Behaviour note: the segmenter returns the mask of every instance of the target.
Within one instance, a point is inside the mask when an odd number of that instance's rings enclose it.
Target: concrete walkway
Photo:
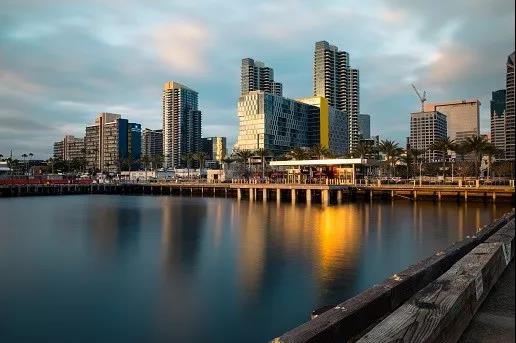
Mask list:
[[[472,320],[459,341],[461,343],[496,343],[515,342],[515,262],[512,260]]]

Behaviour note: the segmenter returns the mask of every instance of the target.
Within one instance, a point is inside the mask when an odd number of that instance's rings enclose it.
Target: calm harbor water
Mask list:
[[[307,320],[312,309],[349,298],[411,264],[469,235],[510,209],[510,205],[471,203],[466,204],[421,202],[352,203],[329,207],[238,201],[233,199],[148,196],[85,195],[81,196],[11,198],[0,200],[0,342],[264,342]]]

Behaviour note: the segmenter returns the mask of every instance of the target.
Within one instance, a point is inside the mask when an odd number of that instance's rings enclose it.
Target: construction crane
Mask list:
[[[414,84],[412,84],[412,87],[416,93],[421,102],[421,112],[424,112],[424,104],[427,99],[426,96],[426,91],[423,91],[423,95],[420,94],[420,93]]]

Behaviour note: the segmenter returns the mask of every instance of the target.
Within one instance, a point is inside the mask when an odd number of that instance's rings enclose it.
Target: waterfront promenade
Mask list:
[[[327,205],[345,200],[366,199],[384,199],[428,200],[437,201],[448,200],[462,202],[472,201],[515,202],[515,191],[513,186],[501,185],[473,185],[403,184],[340,184],[336,182],[316,183],[264,183],[235,180],[233,182],[219,183],[210,183],[197,181],[183,182],[126,183],[86,184],[32,184],[0,185],[0,196],[54,195],[77,194],[150,194],[233,197],[253,201],[285,201],[310,203],[314,202]]]

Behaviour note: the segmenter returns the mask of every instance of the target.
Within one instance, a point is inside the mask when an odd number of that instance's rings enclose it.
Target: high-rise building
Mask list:
[[[207,159],[212,161],[216,161],[221,163],[226,156],[227,152],[226,147],[226,137],[208,137],[202,138],[202,142],[201,144],[202,148],[201,150],[207,155]]]
[[[296,147],[311,147],[319,145],[329,148],[339,155],[347,152],[347,117],[345,113],[329,107],[327,100],[321,97],[317,97],[294,100],[261,91],[253,91],[240,97],[238,102],[239,134],[235,148],[249,150],[265,149],[274,153],[281,153]]]
[[[477,136],[480,134],[479,116],[480,118],[480,101],[476,99],[472,99],[470,100],[465,100],[436,103],[425,103],[424,108],[424,112],[429,112],[438,111],[446,116],[447,126],[447,136],[458,142],[463,140],[468,137]]]
[[[317,107],[320,111],[314,110],[315,115],[310,118],[319,123],[319,129],[318,134],[319,140],[318,144],[336,154],[342,155],[349,152],[349,138],[347,130],[348,118],[346,113],[338,110],[334,107],[330,106],[328,101],[325,97],[316,96],[297,99],[297,101]],[[308,132],[309,135],[314,135],[314,141],[317,141],[317,133]]]
[[[183,156],[200,151],[201,145],[201,111],[198,110],[198,93],[195,91],[177,82],[172,81],[165,83],[162,97],[163,113],[163,142],[164,164],[165,168],[176,168],[186,165]]]
[[[259,90],[281,96],[283,93],[282,84],[274,81],[274,72],[272,68],[267,66],[262,62],[256,61],[250,58],[243,58],[241,66],[241,95],[244,95],[251,91],[255,91]]]
[[[358,115],[359,133],[360,139],[369,139],[370,137],[370,115],[368,114],[360,114]]]
[[[490,102],[490,113],[491,135],[491,142],[499,149],[505,153],[506,135],[505,136],[506,118],[506,91],[507,90],[503,89],[492,92],[492,98]]]
[[[86,127],[86,133],[84,141],[86,157],[87,168],[92,171],[98,171],[112,173],[120,172],[121,164],[125,161],[135,164],[140,157],[141,151],[141,125],[136,123],[131,123],[126,119],[122,119],[120,114],[108,113],[100,113],[96,119],[94,124]]]
[[[424,151],[423,159],[427,162],[435,162],[442,161],[443,157],[443,153],[439,151],[429,151],[428,149],[434,142],[447,136],[447,117],[443,114],[437,111],[432,111],[428,112],[417,112],[411,114],[410,133],[409,144],[411,149],[416,149]]]
[[[84,138],[77,138],[72,135],[66,135],[62,140],[54,143],[54,158],[61,159],[65,161],[70,161],[76,159],[80,159],[85,157],[84,144]]]
[[[325,41],[320,41],[315,43],[313,74],[313,92],[314,96],[322,96],[329,100],[329,105],[348,114],[348,135],[350,138],[349,144],[351,149],[359,142],[359,133],[358,116],[360,109],[359,70],[350,68],[349,61],[349,54],[345,51],[340,51],[336,46],[332,45]]]
[[[506,159],[513,161],[515,160],[515,90],[515,54],[514,52],[507,58],[506,69],[506,122],[505,133],[506,137],[505,150],[505,155]]]
[[[152,130],[147,128],[142,131],[142,149],[141,153],[142,157],[146,156],[147,157],[151,157],[163,155],[163,130]]]

